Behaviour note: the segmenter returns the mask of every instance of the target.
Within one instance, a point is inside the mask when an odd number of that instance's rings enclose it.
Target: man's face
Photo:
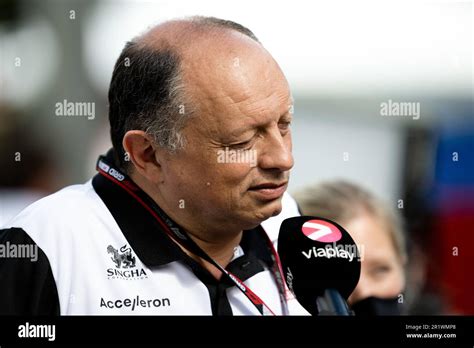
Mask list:
[[[252,42],[241,45],[238,53],[217,51],[210,49],[202,59],[197,58],[184,63],[185,78],[195,104],[200,105],[197,113],[186,125],[183,131],[187,144],[184,149],[168,156],[163,168],[165,181],[162,187],[162,193],[167,202],[177,208],[176,214],[192,218],[216,230],[253,228],[261,222],[281,211],[281,200],[289,179],[289,171],[293,165],[291,134],[289,126],[292,116],[292,100],[287,82],[278,66],[266,51]]]

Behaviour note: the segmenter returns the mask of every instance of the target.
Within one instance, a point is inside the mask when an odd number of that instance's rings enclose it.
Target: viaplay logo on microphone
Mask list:
[[[338,228],[332,224],[326,221],[320,220],[309,220],[302,225],[302,231],[304,235],[313,240],[321,242],[328,243],[336,242],[341,239],[342,235]]]
[[[319,247],[314,246],[306,251],[302,251],[302,254],[308,259],[322,257],[330,259],[331,258],[342,258],[347,259],[351,262],[356,256],[360,261],[362,258],[362,254],[356,244],[344,245],[335,243],[342,239],[342,234],[338,227],[327,221],[314,219],[308,221],[303,224],[301,229],[303,234],[310,239],[322,243],[328,243],[323,247]]]

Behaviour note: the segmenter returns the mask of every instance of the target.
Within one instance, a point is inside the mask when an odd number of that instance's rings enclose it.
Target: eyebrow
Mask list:
[[[244,126],[232,131],[232,136],[236,136],[235,137],[239,136],[247,131],[251,130],[252,129],[261,127],[267,125],[265,124],[257,124],[259,125]],[[293,117],[289,110],[287,110],[287,111],[279,116],[279,120],[283,118],[287,118],[290,119]],[[271,121],[267,122],[270,123],[271,123]]]
[[[392,263],[392,259],[390,258],[387,259],[385,256],[381,255],[374,255],[376,256],[368,257],[366,258],[367,264],[378,266],[377,265],[387,264],[391,264]]]

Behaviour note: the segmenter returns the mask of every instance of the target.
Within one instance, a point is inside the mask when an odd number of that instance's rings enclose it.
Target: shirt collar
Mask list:
[[[189,256],[174,242],[167,235],[163,228],[149,212],[129,194],[122,188],[98,173],[92,180],[93,188],[105,204],[117,223],[124,236],[141,261],[149,267],[159,266],[176,261],[189,259]],[[254,229],[243,232],[242,240],[240,245],[246,255],[254,260],[260,260],[269,265],[273,263],[271,255],[266,244],[267,242],[257,230],[263,228],[259,226]],[[115,155],[111,149],[106,155],[106,159],[113,164]]]

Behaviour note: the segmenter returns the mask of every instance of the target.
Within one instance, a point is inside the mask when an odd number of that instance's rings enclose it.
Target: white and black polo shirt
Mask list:
[[[262,315],[259,311],[238,288],[224,277],[218,281],[198,263],[191,258],[164,233],[163,229],[142,206],[122,189],[99,174],[85,184],[70,186],[29,206],[0,231],[0,314],[31,315]],[[271,271],[272,259],[262,235],[254,230],[244,231],[240,246],[226,269],[240,279],[277,314],[282,314],[279,291]],[[286,193],[283,199],[283,211],[279,216],[268,220],[256,229],[264,228],[273,242],[278,236],[279,221],[287,217],[299,215],[296,202]],[[288,297],[290,314],[307,314],[294,298]]]

